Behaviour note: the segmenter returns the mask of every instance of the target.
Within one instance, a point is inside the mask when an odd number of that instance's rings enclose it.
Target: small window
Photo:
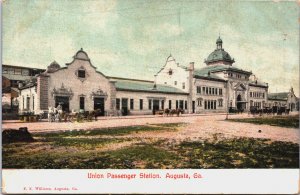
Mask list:
[[[185,89],[185,83],[183,81],[182,85],[182,89]]]
[[[7,68],[3,68],[2,72],[3,70],[3,73],[8,73],[8,69]]]
[[[118,97],[116,100],[116,109],[119,110],[120,110],[120,99]]]
[[[169,109],[173,108],[172,107],[172,100],[169,100]]]
[[[174,85],[177,85],[177,81],[174,81]]]
[[[222,95],[222,89],[219,89],[219,95]]]
[[[133,110],[134,108],[134,99],[130,99],[130,109]]]
[[[163,111],[164,107],[164,100],[162,100],[161,103],[161,108]]]
[[[29,70],[27,69],[22,69],[22,75],[27,75],[28,77],[29,73]]]
[[[21,69],[15,69],[15,74],[17,75],[21,75]]]
[[[197,86],[197,93],[200,94],[201,94],[201,87],[199,86]]]
[[[9,68],[8,72],[9,70],[9,74],[14,74],[14,68]]]
[[[140,110],[143,110],[143,99],[140,99]]]
[[[85,70],[78,70],[78,77],[81,78],[85,78],[86,77],[85,73],[86,75]]]
[[[185,101],[185,109],[187,109],[187,101]]]

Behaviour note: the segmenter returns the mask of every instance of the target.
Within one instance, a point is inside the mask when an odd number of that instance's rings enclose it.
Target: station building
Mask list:
[[[201,68],[196,68],[193,62],[186,65],[180,65],[172,55],[168,56],[165,63],[162,67],[154,76],[153,81],[114,77],[108,76],[98,71],[92,63],[87,53],[81,49],[76,53],[71,62],[62,67],[56,62],[51,63],[44,72],[31,79],[19,84],[19,109],[21,112],[30,111],[37,113],[43,111],[47,111],[49,107],[56,107],[61,103],[64,111],[94,110],[101,109],[101,115],[118,115],[121,113],[126,115],[151,114],[158,110],[181,108],[187,113],[225,112],[229,109],[244,110],[249,110],[252,105],[261,108],[268,106],[268,84],[259,80],[253,75],[252,71],[244,70],[234,65],[235,60],[223,49],[223,42],[219,36],[216,42],[216,47],[205,60],[205,65]]]

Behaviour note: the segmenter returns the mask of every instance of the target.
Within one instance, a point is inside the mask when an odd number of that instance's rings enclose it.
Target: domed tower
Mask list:
[[[231,56],[224,50],[222,46],[223,42],[221,38],[219,37],[216,41],[216,48],[208,57],[205,61],[206,64],[209,65],[214,65],[218,64],[231,65],[235,62],[233,57],[232,59]]]

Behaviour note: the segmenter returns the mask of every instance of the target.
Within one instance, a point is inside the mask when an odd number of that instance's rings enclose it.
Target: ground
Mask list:
[[[155,116],[143,117],[103,118],[99,121],[79,123],[50,123],[46,122],[32,123],[21,123],[4,121],[3,128],[15,128],[27,126],[36,141],[31,143],[12,143],[3,145],[3,168],[133,168],[295,168],[299,167],[299,130],[289,125],[291,120],[299,125],[298,115],[278,117],[254,117],[247,114],[239,115],[229,115],[229,120],[225,120],[226,116],[222,115],[185,115],[178,117],[169,117]]]

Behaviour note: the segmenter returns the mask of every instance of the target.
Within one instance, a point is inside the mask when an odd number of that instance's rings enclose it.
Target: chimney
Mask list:
[[[189,67],[190,70],[193,71],[194,71],[194,62],[190,62]]]

